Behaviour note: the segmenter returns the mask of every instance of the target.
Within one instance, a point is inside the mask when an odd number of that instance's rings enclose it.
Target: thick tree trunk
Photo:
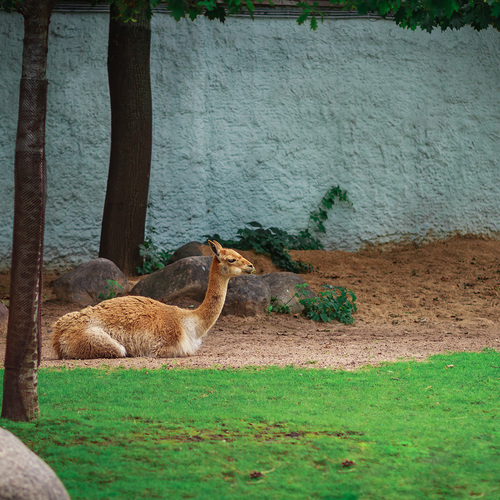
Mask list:
[[[37,386],[37,370],[40,358],[41,334],[41,308],[43,244],[46,194],[45,129],[47,90],[46,74],[48,42],[48,27],[55,0],[26,0],[17,6],[24,18],[25,33],[23,44],[23,55],[15,161],[15,196],[9,320],[7,338],[3,394],[2,417],[17,420],[29,421],[35,419],[39,414]]]
[[[113,4],[110,17],[108,56],[108,71],[111,105],[112,122],[111,127],[111,150],[107,189],[101,232],[100,251],[99,255],[113,261],[123,272],[133,274],[141,263],[138,245],[143,243],[147,208],[152,144],[152,113],[150,75],[150,22],[144,10],[139,13],[135,22],[124,22],[116,18],[118,12]]]

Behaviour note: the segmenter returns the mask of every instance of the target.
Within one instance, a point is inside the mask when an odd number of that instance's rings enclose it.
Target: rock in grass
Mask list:
[[[69,496],[64,486],[55,473],[46,463],[26,446],[18,438],[8,431],[0,427],[0,499],[4,500],[69,500]]]

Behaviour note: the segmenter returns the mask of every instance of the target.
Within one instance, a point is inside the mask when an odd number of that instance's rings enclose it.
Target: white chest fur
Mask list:
[[[179,345],[179,355],[192,355],[198,350],[202,343],[201,332],[200,333],[201,326],[198,319],[194,317],[187,317],[182,319],[182,331],[183,333]]]

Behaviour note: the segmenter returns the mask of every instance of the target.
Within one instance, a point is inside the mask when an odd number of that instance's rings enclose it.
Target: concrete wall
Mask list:
[[[228,19],[225,24],[203,20],[176,23],[164,14],[153,17],[152,68],[154,119],[154,143],[148,224],[156,228],[155,243],[167,249],[215,232],[229,238],[249,220],[295,232],[308,226],[309,215],[330,187],[339,185],[348,191],[353,207],[337,206],[330,212],[324,243],[329,248],[356,250],[368,243],[382,243],[445,237],[456,232],[500,235],[500,33],[494,30],[478,33],[471,29],[431,33],[405,31],[388,21],[354,20],[328,20],[315,33],[289,19]],[[48,195],[45,262],[51,267],[85,261],[97,255],[108,167],[110,118],[106,66],[108,16],[104,14],[54,14],[51,25],[48,76],[50,81],[47,128]],[[16,14],[0,14],[0,172],[0,267],[9,266],[12,234],[14,148],[22,45],[22,19]]]

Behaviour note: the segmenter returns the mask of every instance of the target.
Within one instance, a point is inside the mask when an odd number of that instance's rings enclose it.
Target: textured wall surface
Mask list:
[[[353,20],[328,20],[315,33],[287,19],[228,19],[225,24],[203,20],[175,23],[165,15],[153,16],[152,71],[154,117],[154,142],[148,225],[156,227],[155,243],[167,249],[215,232],[229,238],[248,221],[256,221],[295,232],[308,226],[309,215],[330,187],[339,185],[348,191],[353,207],[336,205],[330,213],[323,241],[328,248],[355,250],[368,243],[382,243],[445,237],[456,232],[500,235],[500,33],[493,30],[478,33],[468,28],[455,32],[410,32],[387,21]],[[110,120],[106,65],[108,19],[106,14],[54,14],[51,25],[48,77],[50,81],[47,126],[48,195],[45,258],[48,267],[81,262],[97,256],[108,165]],[[0,267],[9,266],[12,233],[14,145],[22,48],[22,19],[17,15],[0,14],[0,172]]]

